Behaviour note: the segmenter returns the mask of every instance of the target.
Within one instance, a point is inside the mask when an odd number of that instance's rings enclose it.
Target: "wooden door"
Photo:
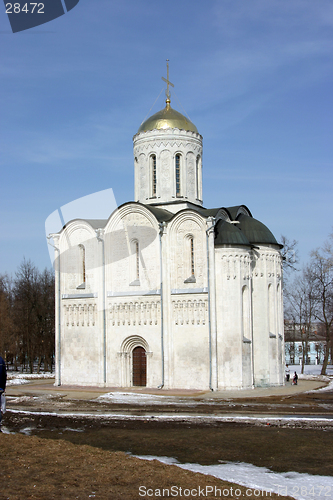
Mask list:
[[[146,352],[144,348],[140,347],[136,347],[133,351],[132,355],[133,359],[133,386],[146,386]]]

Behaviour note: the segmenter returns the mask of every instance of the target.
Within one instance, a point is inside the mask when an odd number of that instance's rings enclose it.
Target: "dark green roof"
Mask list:
[[[274,236],[268,228],[264,224],[257,220],[252,217],[247,216],[241,213],[237,218],[239,222],[238,227],[250,242],[252,244],[272,244],[280,246],[277,242]]]
[[[244,205],[236,205],[238,206],[226,207],[225,209],[230,215],[231,220],[236,220],[239,210],[243,208],[244,209],[252,216],[252,215],[249,209]]]
[[[198,212],[205,217],[215,217],[216,215],[220,209],[220,208],[207,209],[203,207],[198,206],[197,208],[196,206],[196,211]]]
[[[108,220],[109,219],[85,219],[85,221],[91,225],[93,229],[105,228],[103,227],[105,227]]]
[[[272,244],[282,248],[283,246],[278,244],[273,234],[264,224],[250,216],[239,213],[240,209],[244,209],[250,213],[248,209],[245,205],[241,205],[232,207],[223,207],[208,209],[198,206],[193,206],[193,208],[186,210],[195,210],[204,217],[216,217],[220,210],[224,210],[229,216],[231,221],[236,221],[236,224],[221,219],[216,223],[215,230],[215,246],[226,245],[240,245],[249,246],[258,244]],[[177,215],[162,208],[151,205],[146,205],[136,202],[126,202],[123,206],[131,203],[143,206],[153,214],[158,222],[168,222]],[[104,228],[108,220],[104,219],[89,219],[85,221],[90,224],[93,229]],[[64,226],[68,226],[69,222]]]
[[[144,205],[156,218],[158,221],[159,222],[166,222],[170,220],[171,220],[174,215],[174,214],[164,209],[158,208],[154,206],[150,205],[146,204],[148,205]]]
[[[222,245],[242,245],[251,246],[249,241],[241,230],[235,225],[229,222],[223,220],[219,220],[215,228],[215,246]]]

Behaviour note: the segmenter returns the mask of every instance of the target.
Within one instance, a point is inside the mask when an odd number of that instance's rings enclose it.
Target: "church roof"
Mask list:
[[[76,221],[82,221],[88,223],[92,228],[96,230],[97,229],[103,228],[107,225],[108,219],[91,219],[75,218],[77,219],[72,219],[66,222],[58,232],[59,233],[60,233],[72,223]]]
[[[207,217],[211,216],[212,217],[216,217],[219,211],[225,211],[228,215],[231,221],[232,220],[236,220],[238,214],[246,212],[245,213],[247,214],[251,216],[253,216],[252,215],[249,209],[244,205],[236,205],[238,206],[228,207],[220,207],[208,209],[203,207],[196,207],[196,210],[204,216]]]
[[[221,219],[217,223],[215,227],[215,246],[222,245],[242,245],[251,246],[251,244],[242,231],[238,229],[235,225],[231,223]]]
[[[174,215],[174,214],[164,209],[158,208],[154,206],[150,205],[144,205],[156,218],[158,221],[159,222],[166,222],[170,220],[171,220]]]
[[[225,211],[230,217],[230,222],[220,218],[215,225],[215,246],[226,245],[241,245],[250,246],[258,244],[271,244],[276,245],[282,248],[283,246],[278,243],[270,230],[262,223],[251,216],[253,215],[246,215],[239,210],[250,212],[244,205],[238,206],[207,209],[206,208],[197,206],[187,210],[195,210],[205,218],[218,216],[218,212],[221,210]],[[177,215],[165,209],[150,205],[142,205],[153,214],[158,222],[168,222]],[[73,219],[76,220],[83,220],[88,223],[94,229],[104,228],[109,219]],[[70,221],[62,228],[64,229],[69,223],[74,221]],[[142,203],[133,202],[129,202],[140,205]]]
[[[198,133],[196,126],[186,117],[177,111],[172,108],[169,102],[167,102],[166,107],[156,113],[143,122],[139,128],[138,133],[146,131],[165,129],[172,128],[176,128],[188,131],[192,131]]]
[[[252,244],[272,244],[280,246],[282,249],[282,245],[279,245],[271,231],[262,223],[252,217],[242,214],[240,214],[236,217],[239,222],[237,226],[242,232],[250,242]]]
[[[109,219],[85,219],[85,221],[91,225],[93,229],[98,229],[103,228],[105,227],[108,220]]]
[[[231,220],[236,220],[237,216],[241,213],[244,213],[244,211],[248,213],[248,215],[252,217],[252,215],[249,209],[244,205],[236,205],[238,206],[234,206],[225,208],[225,210],[229,213]]]

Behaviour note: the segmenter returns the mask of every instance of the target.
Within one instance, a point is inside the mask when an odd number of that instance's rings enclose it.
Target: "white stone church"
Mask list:
[[[254,218],[246,205],[205,209],[202,198],[202,137],[193,123],[171,107],[168,81],[166,107],[143,122],[134,138],[135,201],[123,204],[114,211],[107,220],[73,220],[53,237],[59,255],[56,264],[56,385],[68,385],[122,387],[145,386],[149,388],[219,390],[280,385],[284,383],[284,357],[281,247],[267,227]]]

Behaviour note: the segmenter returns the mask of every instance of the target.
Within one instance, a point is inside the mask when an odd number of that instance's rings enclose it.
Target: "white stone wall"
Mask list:
[[[134,147],[135,187],[135,200],[145,204],[156,203],[164,203],[179,200],[185,200],[197,204],[202,204],[202,137],[198,133],[176,129],[162,129],[138,133],[133,139]],[[176,194],[175,156],[180,154],[180,195]],[[152,186],[152,173],[150,157],[156,154],[156,196],[153,195]]]
[[[215,254],[216,284],[217,341],[218,365],[218,389],[243,388],[243,377],[247,385],[250,379],[248,371],[251,367],[251,355],[248,360],[249,344],[244,345],[244,341],[250,341],[244,335],[244,325],[242,313],[243,307],[243,287],[250,288],[250,256],[248,250],[241,248],[221,248],[216,248]],[[244,313],[248,321],[250,312],[248,308]],[[250,335],[247,330],[245,334]]]
[[[107,316],[107,384],[117,386],[132,386],[132,352],[135,346],[143,346],[147,353],[147,386],[156,387],[161,384],[161,353],[160,266],[159,226],[155,218],[148,209],[139,205],[129,203],[119,209],[110,219],[105,229],[106,262]],[[136,252],[136,242],[138,246],[138,262]]]
[[[258,250],[235,248],[217,248],[215,261],[216,269],[216,290],[218,361],[218,385],[219,389],[243,388],[253,386],[279,385],[283,383],[283,328],[281,277],[281,258],[278,250],[270,247],[261,246]]]
[[[253,250],[253,345],[254,367],[254,378],[256,386],[278,385],[283,383],[282,364],[281,362],[283,349],[283,321],[281,300],[281,257],[279,251],[271,247],[261,245],[259,250]]]
[[[147,387],[156,387],[161,384],[161,351],[160,320],[161,316],[159,296],[128,296],[126,297],[113,297],[108,299],[107,344],[107,357],[108,361],[107,370],[107,385],[121,387],[128,387],[132,385],[132,352],[135,347],[140,346],[145,348],[147,355]]]
[[[106,257],[105,255],[107,291],[115,293],[131,293],[133,294],[156,290],[160,287],[159,244],[159,227],[155,218],[147,208],[129,203],[117,210],[108,222],[105,231],[105,235]],[[132,242],[138,242],[139,246],[139,281],[136,280],[136,261],[135,248]]]
[[[102,322],[102,255],[100,245],[96,237],[96,233],[89,224],[84,221],[78,220],[70,223],[60,237],[58,243],[60,251],[60,344],[59,341],[58,308],[56,308],[57,316],[56,360],[57,377],[62,385],[70,384],[103,385],[103,343],[101,326]],[[59,370],[59,352],[61,362]]]
[[[168,386],[175,388],[189,387],[209,390],[209,345],[207,281],[206,224],[205,219],[192,210],[186,210],[177,214],[168,225],[167,231],[163,238],[163,244],[167,247],[166,272],[169,276],[168,281],[167,294],[164,299],[169,317],[166,328],[167,333],[166,342],[169,355],[168,372]],[[194,276],[192,272],[192,257],[194,266]],[[193,248],[191,248],[191,238],[193,242]]]
[[[212,247],[209,268],[214,275],[208,281],[207,246],[214,244],[212,238],[207,240],[206,230],[212,223],[193,210],[182,210],[161,228],[156,219],[146,207],[135,203],[128,203],[117,210],[112,216],[98,239],[95,230],[85,221],[73,221],[60,236],[58,243],[61,252],[60,269],[60,293],[61,329],[57,325],[56,344],[56,375],[61,384],[127,387],[132,386],[132,355],[134,347],[141,346],[146,350],[148,387],[203,389],[239,389],[248,387],[283,384],[284,379],[283,367],[284,361],[281,266],[280,252],[271,245],[262,245],[256,249],[244,247]],[[84,245],[85,273],[82,267],[82,250],[80,245]]]
[[[170,378],[172,382],[170,385],[174,388],[181,388],[186,387],[190,389],[209,389],[209,340],[208,317],[208,309],[207,294],[199,294],[190,293],[186,294],[178,294],[172,296],[172,337],[170,340],[172,350],[174,354],[170,368],[171,370]]]

